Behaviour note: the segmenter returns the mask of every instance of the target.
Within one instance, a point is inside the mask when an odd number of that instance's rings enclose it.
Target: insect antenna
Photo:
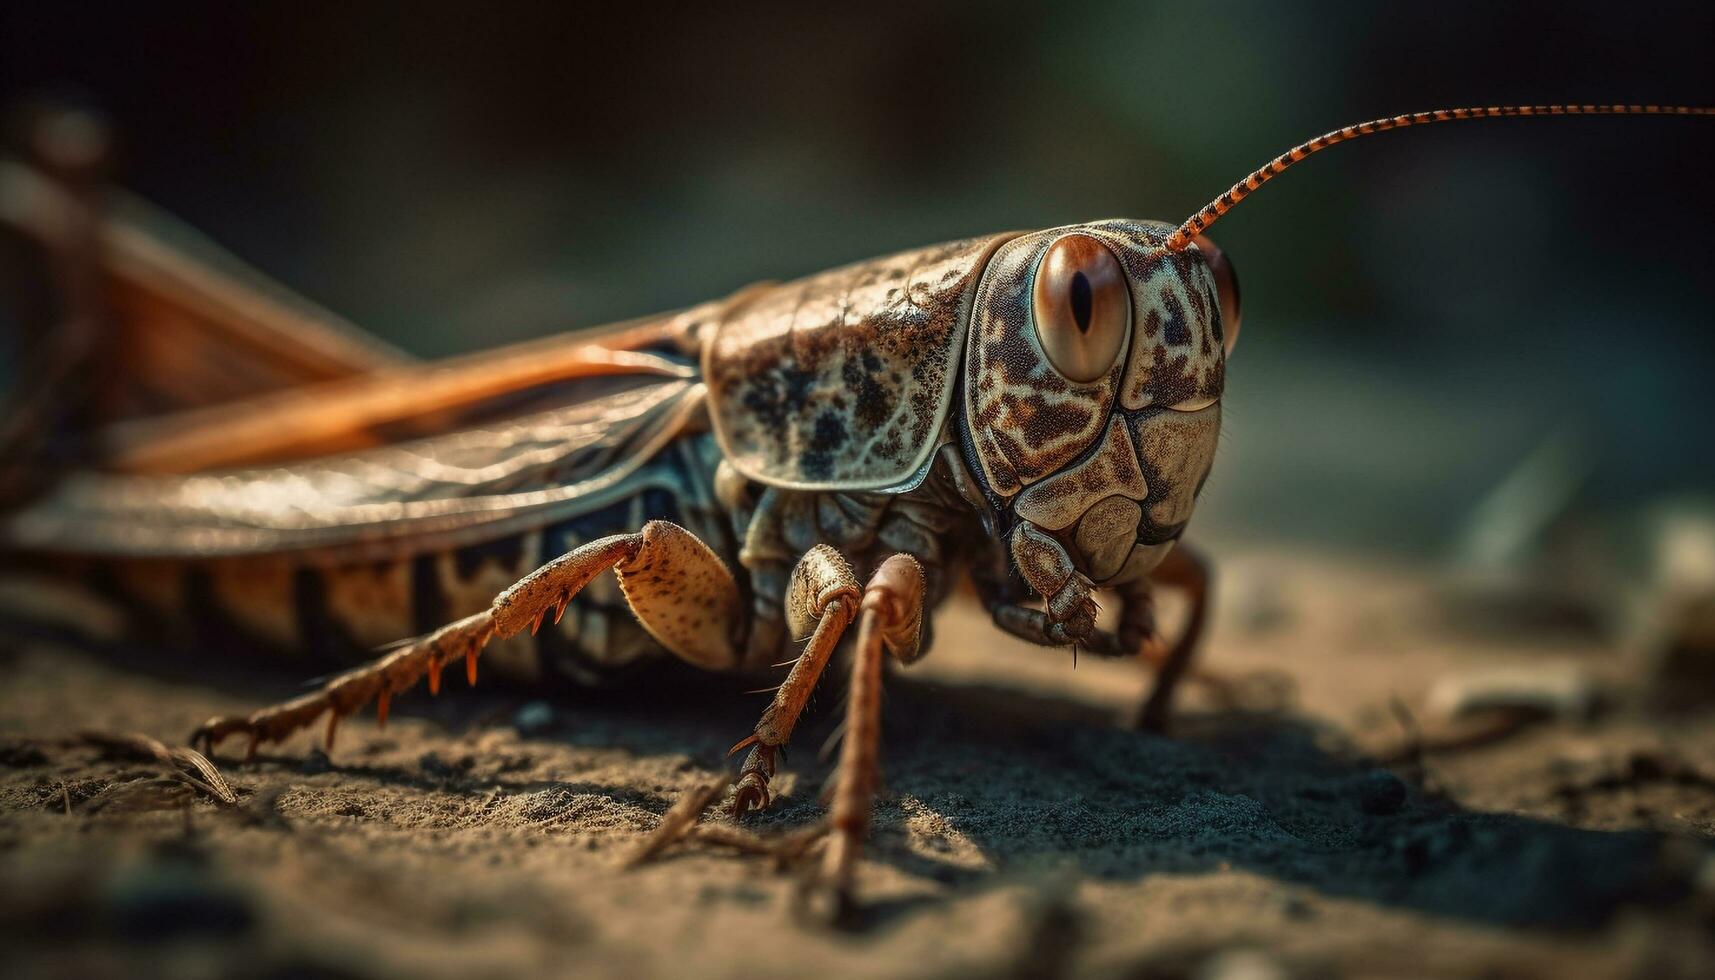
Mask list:
[[[1565,104],[1476,107],[1425,111],[1371,120],[1328,132],[1289,150],[1248,175],[1188,219],[1164,243],[1169,250],[1184,250],[1193,239],[1262,185],[1293,165],[1313,154],[1336,144],[1380,132],[1425,124],[1509,116],[1590,115],[1666,115],[1699,116],[1715,115],[1715,107],[1648,105],[1582,105]]]

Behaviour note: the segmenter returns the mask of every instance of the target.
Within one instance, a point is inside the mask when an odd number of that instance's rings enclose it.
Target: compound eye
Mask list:
[[[1211,240],[1201,234],[1192,239],[1201,251],[1216,283],[1221,315],[1220,329],[1225,353],[1230,355],[1235,346],[1239,331],[1241,311],[1239,287],[1236,272],[1231,262]]]
[[[1033,295],[1034,320],[1040,343],[1051,364],[1062,376],[1076,383],[1089,383],[1102,377],[1113,367],[1123,347],[1130,318],[1131,303],[1125,275],[1117,259],[1101,242],[1085,234],[1069,234],[1055,241],[1045,255],[1035,277]]]

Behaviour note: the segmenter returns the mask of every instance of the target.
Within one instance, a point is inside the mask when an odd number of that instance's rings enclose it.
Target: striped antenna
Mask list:
[[[1507,116],[1565,115],[1667,115],[1698,116],[1715,115],[1715,107],[1644,105],[1534,105],[1463,108],[1426,111],[1368,121],[1332,131],[1293,148],[1247,176],[1183,223],[1166,241],[1166,248],[1177,251],[1186,248],[1193,239],[1259,187],[1299,161],[1330,146],[1374,133],[1424,124]]]

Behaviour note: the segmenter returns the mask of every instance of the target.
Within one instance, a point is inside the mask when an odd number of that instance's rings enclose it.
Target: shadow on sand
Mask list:
[[[1319,732],[1303,719],[1195,715],[1182,721],[1171,739],[1125,731],[1083,705],[998,688],[894,683],[885,723],[887,796],[879,804],[870,856],[911,874],[981,888],[999,876],[935,858],[906,840],[907,810],[932,813],[1003,871],[1057,866],[1101,878],[1129,880],[1159,872],[1196,873],[1230,866],[1344,897],[1498,926],[1577,929],[1596,927],[1627,905],[1669,903],[1686,895],[1689,875],[1664,856],[1665,836],[1649,832],[1596,832],[1518,815],[1468,811],[1407,784],[1390,772],[1319,747]],[[786,803],[779,820],[808,821],[818,812],[810,791]],[[874,925],[892,916],[880,908],[868,917]]]
[[[1499,926],[1575,929],[1599,926],[1625,906],[1676,901],[1689,890],[1688,872],[1668,868],[1659,833],[1589,831],[1519,815],[1472,812],[1423,792],[1365,761],[1326,750],[1310,722],[1290,717],[1193,716],[1182,719],[1171,739],[1122,730],[1090,705],[1007,688],[927,683],[896,673],[889,683],[884,725],[885,794],[878,805],[869,856],[918,877],[969,888],[989,887],[1012,870],[1059,867],[1102,878],[1127,881],[1154,873],[1196,873],[1231,866],[1340,896]],[[556,725],[535,738],[649,754],[683,753],[711,770],[726,764],[725,748],[750,729],[765,700],[741,695],[743,679],[674,672],[658,683],[634,684],[608,691],[560,690],[554,698]],[[788,769],[800,773],[800,787],[760,820],[763,829],[802,826],[823,816],[815,794],[831,767],[816,763],[816,748],[833,726],[841,698],[824,693],[798,732]],[[397,700],[394,713],[430,718],[453,732],[504,722],[518,705],[545,692],[487,687],[432,699],[417,692]],[[296,693],[278,666],[258,670],[226,663],[193,671],[199,681],[266,701]],[[905,827],[911,814],[926,811],[979,850],[1001,874],[934,857],[934,840],[911,847]],[[358,765],[337,767],[361,778],[455,791],[488,792],[497,782]],[[181,680],[194,673],[181,661],[134,653],[118,658],[129,668]],[[665,810],[667,800],[606,787],[648,809]],[[872,909],[866,919],[878,926],[906,909]]]

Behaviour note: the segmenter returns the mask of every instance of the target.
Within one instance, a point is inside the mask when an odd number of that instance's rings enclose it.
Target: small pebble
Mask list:
[[[513,718],[513,726],[521,735],[530,736],[542,735],[558,726],[557,712],[547,701],[537,700],[525,704],[516,711]]]
[[[331,759],[323,749],[317,747],[310,749],[300,762],[299,768],[301,773],[306,775],[326,773],[333,770]]]

